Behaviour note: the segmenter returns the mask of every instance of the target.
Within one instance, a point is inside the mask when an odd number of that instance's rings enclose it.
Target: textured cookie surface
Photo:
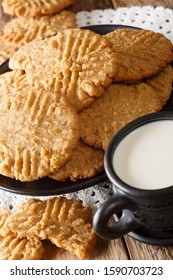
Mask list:
[[[26,1],[20,0],[4,0],[2,3],[3,8],[4,12],[11,15],[29,17],[33,16],[33,17],[42,15],[53,14],[57,13],[61,11],[65,8],[72,4],[76,0],[24,0]]]
[[[120,64],[117,72],[114,78],[114,81],[119,82],[132,82],[141,80],[141,79],[150,77],[158,73],[170,63],[173,59],[173,54],[172,52],[173,48],[172,44],[164,35],[147,30],[137,30],[119,29],[105,35],[113,44],[113,49],[117,54]]]
[[[70,28],[74,28],[76,25],[76,18],[75,14],[72,13],[67,11],[62,11],[62,12],[56,15],[44,16],[33,18],[34,17],[29,18],[19,17],[13,19],[6,24],[4,30],[4,38],[6,42],[7,42],[16,48],[20,48],[23,45],[25,45],[31,41],[35,39],[40,39],[45,38],[52,35],[55,35],[58,31],[63,30]]]
[[[10,68],[25,70],[28,75],[30,82],[40,81],[46,89],[54,90],[59,95],[60,95],[78,111],[92,103],[95,97],[100,96],[103,92],[105,87],[109,85],[112,81],[112,77],[114,76],[117,69],[117,62],[116,55],[113,51],[107,39],[89,30],[81,30],[77,28],[59,32],[57,35],[43,40],[37,40],[20,49],[10,60]]]
[[[24,80],[24,71],[20,70],[16,70],[8,72],[0,75],[0,109],[9,109],[11,105],[11,99],[13,99],[15,95],[14,95],[16,90],[17,84],[22,85],[25,87],[26,87],[26,83],[24,82],[22,83],[20,82]],[[28,87],[27,85],[27,89],[28,91]]]
[[[52,179],[57,180],[61,181],[69,178],[74,181],[78,179],[90,178],[91,177],[102,171],[103,171],[103,165],[104,153],[101,149],[96,149],[87,145],[81,140],[79,140],[76,146],[73,151],[71,156],[67,163],[63,166],[54,174],[49,177],[54,178]]]
[[[14,49],[8,45],[5,41],[4,35],[1,31],[0,33],[0,65],[6,61],[6,60],[10,58],[15,51],[15,49]]]
[[[147,83],[156,93],[164,106],[167,101],[168,101],[171,95],[173,79],[173,67],[170,65],[169,65],[158,75],[152,78],[148,79],[147,78]]]
[[[52,171],[53,172],[64,164],[71,154],[72,150],[76,146],[79,136],[78,117],[72,107],[55,102],[50,92],[44,91],[40,85],[36,85],[32,88],[28,85],[25,73],[15,81],[6,94],[4,89],[0,94],[3,106],[0,111],[0,174],[24,181],[34,180],[48,175]],[[5,94],[6,98],[3,99]]]
[[[10,233],[6,236],[2,236],[0,233],[0,259],[3,260],[37,260],[42,259],[44,251],[42,244],[38,237],[26,238],[21,238],[12,233]]]
[[[0,229],[1,229],[5,222],[7,218],[10,214],[10,213],[7,209],[3,208],[1,208],[0,211]]]
[[[1,232],[1,228],[2,228],[8,216],[9,217],[10,216],[10,212],[6,209],[1,207],[0,212],[0,259],[3,260],[28,260],[41,259],[43,255],[44,251],[41,241],[35,236],[31,238],[27,239],[28,238],[22,238],[18,237],[13,233],[9,232],[7,235],[3,236]]]
[[[96,236],[93,229],[92,224],[92,211],[90,206],[82,206],[82,201],[69,200],[63,197],[58,197],[42,201],[35,199],[30,199],[25,202],[19,206],[17,212],[11,215],[6,221],[2,229],[4,234],[8,234],[8,232],[12,232],[16,234],[21,237],[28,236],[35,234],[42,239],[48,239],[52,241],[56,246],[63,248],[77,255],[81,259],[88,258],[95,244],[96,240]]]
[[[134,85],[114,84],[108,87],[104,94],[89,107],[80,113],[80,122],[81,136],[83,140],[88,144],[95,147],[100,148],[106,149],[108,143],[116,132],[126,124],[136,118],[149,113],[161,110],[166,101],[169,97],[171,93],[172,85],[172,79],[170,75],[167,80],[165,75],[169,72],[172,73],[172,68],[166,68],[164,73],[159,74],[155,78],[149,79],[145,82]],[[163,76],[167,81],[166,83],[162,82]],[[158,89],[158,85],[161,87]]]

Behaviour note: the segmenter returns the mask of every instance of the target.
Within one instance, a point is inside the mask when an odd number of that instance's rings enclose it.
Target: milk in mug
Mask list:
[[[120,179],[129,185],[135,187],[135,188],[151,190],[156,189],[160,189],[171,186],[173,185],[173,120],[158,120],[146,124],[139,127],[134,130],[124,137],[122,141],[118,145],[115,150],[113,156],[113,167],[116,173]]]

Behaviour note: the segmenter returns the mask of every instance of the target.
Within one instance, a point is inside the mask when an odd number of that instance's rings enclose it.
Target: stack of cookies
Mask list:
[[[114,52],[117,54],[118,63],[119,63],[117,72],[113,78],[113,83],[106,90],[102,97],[95,102],[91,106],[80,113],[80,130],[82,139],[89,145],[105,150],[110,140],[115,133],[126,124],[134,119],[143,115],[161,110],[171,95],[173,79],[173,70],[171,66],[171,62],[173,59],[173,45],[168,39],[161,34],[153,32],[149,30],[140,30],[118,29],[104,36],[112,43]]]
[[[8,22],[5,26],[3,32],[0,32],[0,64],[1,64],[10,57],[17,50],[22,46],[26,44],[35,39],[40,39],[48,37],[57,34],[58,31],[76,27],[76,18],[75,14],[65,10],[64,9],[73,3],[76,0],[60,0],[56,1],[52,0],[36,1],[30,0],[26,1],[18,0],[14,1],[4,0],[2,4],[5,13],[15,17]]]
[[[173,73],[171,62],[173,58],[172,43],[161,34],[146,30],[130,30],[120,29],[102,36],[91,31],[75,28],[57,32],[58,34],[41,40],[37,39],[20,48],[12,57],[9,62],[9,66],[14,71],[0,75],[0,174],[23,181],[32,181],[47,176],[60,181],[68,179],[75,180],[92,177],[103,170],[103,163],[104,153],[109,142],[114,134],[127,123],[136,118],[152,112],[160,111],[171,95],[173,78]]]
[[[99,169],[95,167],[100,161],[100,172],[103,168],[103,162],[101,156],[101,151],[105,151],[109,142],[115,133],[125,125],[136,118],[149,113],[160,111],[170,97],[172,91],[173,75],[173,69],[170,63],[173,59],[173,55],[172,51],[173,47],[171,42],[161,34],[146,30],[133,30],[119,29],[104,36],[111,44],[118,60],[117,64],[114,67],[115,73],[111,85],[107,86],[103,94],[88,106],[79,112],[80,135],[81,139],[80,142],[83,146],[83,153],[81,147],[79,151],[79,143],[72,154],[70,160],[54,174],[49,176],[56,180],[63,180],[70,178],[73,180],[90,177],[98,173]],[[93,156],[87,158],[88,153],[84,150],[87,146],[91,148],[93,154],[97,149],[97,153],[100,151],[100,158],[97,154],[97,161]],[[88,167],[90,161],[90,170]],[[92,172],[95,170],[94,174]]]
[[[52,36],[43,40],[36,40],[19,49],[10,60],[9,65],[13,71],[0,75],[0,174],[23,181],[30,181],[54,174],[62,167],[68,171],[62,171],[61,181],[69,177],[74,179],[90,177],[103,170],[103,158],[104,154],[103,150],[97,149],[86,144],[80,139],[79,112],[94,102],[95,99],[102,95],[106,87],[112,83],[112,79],[117,70],[117,57],[112,48],[112,44],[104,37],[89,30],[82,30],[77,28],[58,32],[57,36]]]

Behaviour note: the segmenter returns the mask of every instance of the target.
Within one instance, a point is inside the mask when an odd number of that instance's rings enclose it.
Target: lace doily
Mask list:
[[[173,42],[173,10],[167,8],[159,7],[153,8],[155,7],[147,6],[141,7],[135,6],[128,8],[119,8],[116,10],[111,9],[101,10],[94,10],[90,12],[82,11],[77,14],[77,20],[78,26],[83,26],[103,24],[113,24],[128,25],[138,27],[145,29],[149,29],[161,33],[167,37]]]
[[[90,12],[82,11],[77,14],[77,23],[79,27],[82,26],[94,25],[103,24],[117,24],[134,26],[152,30],[156,32],[160,32],[169,38],[173,43],[173,12],[172,10],[161,7],[154,8],[150,6],[141,7],[119,8],[116,10],[111,9],[103,10],[95,10]],[[85,205],[90,204],[94,210],[110,196],[112,192],[111,184],[107,182],[101,184],[93,186],[89,188],[65,195],[68,198],[81,199]],[[10,193],[0,190],[0,208],[4,207],[8,209],[12,212],[16,210],[16,207],[24,201],[30,197],[28,196],[18,195]],[[39,197],[37,198],[44,199],[48,197]]]

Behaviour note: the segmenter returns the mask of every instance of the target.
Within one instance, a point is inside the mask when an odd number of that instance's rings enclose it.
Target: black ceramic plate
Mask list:
[[[67,180],[62,182],[56,181],[48,177],[43,178],[35,181],[27,182],[23,182],[13,179],[0,175],[0,189],[11,192],[19,194],[37,196],[57,195],[62,194],[74,192],[82,189],[87,188],[107,180],[107,177],[104,171],[101,173],[93,177],[88,179],[78,180],[74,182],[70,180]]]
[[[93,177],[88,179],[78,180],[74,182],[70,181],[72,180],[67,180],[63,182],[59,182],[49,178],[48,177],[34,181],[30,182],[23,182],[0,175],[0,189],[11,192],[26,195],[38,196],[47,195],[55,195],[73,192],[81,189],[86,188],[99,183],[106,181],[107,179],[105,172],[103,172]],[[83,29],[89,29],[97,33],[102,34],[102,35],[112,31],[118,28],[122,28],[122,26],[112,25],[98,25],[100,26],[95,26],[83,27]],[[0,66],[0,74],[10,71],[8,64],[8,60]],[[125,28],[129,28],[126,25]]]
[[[45,178],[30,182],[23,182],[0,175],[0,189],[11,192],[26,195],[38,196],[55,195],[70,193],[82,189],[87,188],[99,183],[106,181],[107,179],[105,172],[103,172],[89,179],[79,180],[75,182],[68,180],[61,182],[56,181],[47,177]],[[92,25],[94,26],[81,27],[84,29],[89,29],[93,31],[102,35],[106,34],[116,29],[122,28],[131,29],[138,29],[130,26],[116,25]],[[8,60],[0,66],[0,74],[10,71],[8,64]],[[169,101],[165,108],[166,110],[170,110],[170,107],[173,106],[173,98],[169,100]]]

